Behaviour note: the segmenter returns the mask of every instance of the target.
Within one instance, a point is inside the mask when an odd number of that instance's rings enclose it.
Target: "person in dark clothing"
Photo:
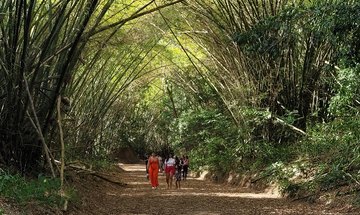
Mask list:
[[[183,157],[183,180],[186,180],[188,172],[189,164],[189,159],[187,155]]]
[[[180,189],[181,175],[182,171],[182,167],[183,165],[181,159],[179,159],[176,155],[175,160],[175,166],[176,170],[175,174],[176,182],[176,189]]]
[[[149,157],[150,156],[146,155],[145,163],[146,171],[146,177],[148,181],[149,179],[149,173],[148,170],[149,172],[148,167],[148,163]]]

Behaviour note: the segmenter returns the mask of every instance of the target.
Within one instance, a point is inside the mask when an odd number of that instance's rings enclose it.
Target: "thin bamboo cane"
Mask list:
[[[62,125],[61,108],[61,96],[59,96],[57,100],[57,120],[59,131],[59,136],[61,147],[61,156],[60,163],[61,161],[60,176],[60,193],[61,197],[65,197],[64,181],[64,177],[65,159],[65,150],[64,137]],[[63,210],[66,211],[67,209],[67,201],[66,199],[63,206]]]
[[[50,158],[49,151],[50,151],[45,141],[45,139],[41,129],[41,126],[36,113],[35,106],[34,106],[32,98],[27,81],[24,75],[24,82],[26,91],[29,98],[31,110],[32,110],[35,121],[31,120],[32,123],[37,132],[42,143],[46,159],[50,168],[53,178],[55,178],[55,174],[52,163]],[[30,119],[31,119],[30,114],[28,114]]]

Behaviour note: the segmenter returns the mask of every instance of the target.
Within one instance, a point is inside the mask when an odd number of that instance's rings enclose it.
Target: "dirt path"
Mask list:
[[[114,180],[120,180],[126,183],[126,186],[120,186],[92,176],[83,176],[83,182],[77,184],[75,188],[81,194],[80,199],[76,206],[71,206],[66,214],[72,215],[85,214],[112,214],[116,215],[135,214],[176,214],[207,215],[230,214],[254,215],[262,214],[266,215],[271,214],[300,214],[298,215],[312,214],[316,215],[323,214],[359,214],[357,213],[343,212],[346,205],[342,208],[334,209],[329,209],[323,206],[298,202],[291,202],[272,195],[260,193],[253,193],[247,189],[223,185],[219,185],[193,178],[181,182],[182,189],[177,190],[175,189],[167,190],[164,176],[160,174],[160,188],[156,190],[152,190],[150,185],[145,176],[144,166],[139,164],[135,165],[120,164],[121,168],[124,169],[109,173]]]

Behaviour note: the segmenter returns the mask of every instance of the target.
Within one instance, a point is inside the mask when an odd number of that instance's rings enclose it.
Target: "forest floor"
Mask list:
[[[175,183],[172,189],[166,189],[165,177],[161,173],[159,179],[160,185],[158,189],[152,190],[148,180],[146,178],[144,164],[119,164],[106,173],[106,180],[100,175],[75,173],[68,177],[68,183],[72,184],[78,195],[78,201],[70,203],[68,209],[64,212],[38,207],[29,207],[25,214],[62,214],[71,215],[110,214],[116,215],[149,214],[160,214],[164,215],[171,214],[212,215],[225,214],[256,215],[263,215],[275,214],[288,215],[297,214],[301,215],[310,214],[318,215],[323,214],[334,214],[338,215],[349,214],[360,214],[359,211],[354,211],[349,205],[340,203],[335,206],[331,206],[319,203],[310,203],[285,199],[273,194],[257,192],[246,188],[224,184],[215,184],[209,181],[191,177],[184,181],[181,181],[181,189],[175,189]]]
[[[173,184],[173,189],[166,189],[165,177],[161,173],[159,179],[160,185],[157,190],[152,190],[148,180],[146,178],[144,164],[117,164],[119,165],[107,174],[111,175],[112,181],[122,181],[124,184],[111,183],[93,175],[88,175],[80,181],[74,181],[75,188],[81,196],[79,201],[76,205],[70,206],[68,210],[65,214],[73,215],[104,214],[116,214],[120,215],[125,214],[181,214],[204,215],[227,214],[241,214],[245,215],[256,214],[300,214],[298,215],[311,214],[317,215],[322,214],[360,214],[359,211],[351,211],[351,208],[345,204],[340,204],[335,207],[330,207],[322,204],[293,201],[285,199],[273,194],[255,192],[250,189],[223,184],[215,184],[209,181],[191,177],[184,181],[181,181],[181,189],[175,189],[175,184]]]

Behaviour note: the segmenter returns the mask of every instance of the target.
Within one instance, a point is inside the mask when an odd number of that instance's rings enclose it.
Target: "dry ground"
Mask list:
[[[310,214],[318,215],[323,214],[335,214],[339,215],[346,214],[360,214],[359,212],[351,211],[345,204],[335,208],[329,208],[323,205],[296,201],[296,202],[280,198],[274,195],[253,192],[249,189],[213,183],[193,178],[181,182],[181,189],[166,189],[164,176],[160,174],[160,188],[156,190],[152,190],[150,185],[145,176],[144,164],[119,164],[119,168],[114,168],[109,174],[113,181],[121,181],[127,184],[123,185],[108,182],[92,175],[83,175],[82,178],[75,178],[72,183],[75,184],[75,188],[80,195],[79,200],[76,204],[70,204],[69,209],[64,214],[70,215],[109,214],[117,215],[134,214],[161,214],[165,215],[170,214],[207,215],[228,214],[258,215],[279,214],[285,215],[290,214],[297,214],[301,215]]]

